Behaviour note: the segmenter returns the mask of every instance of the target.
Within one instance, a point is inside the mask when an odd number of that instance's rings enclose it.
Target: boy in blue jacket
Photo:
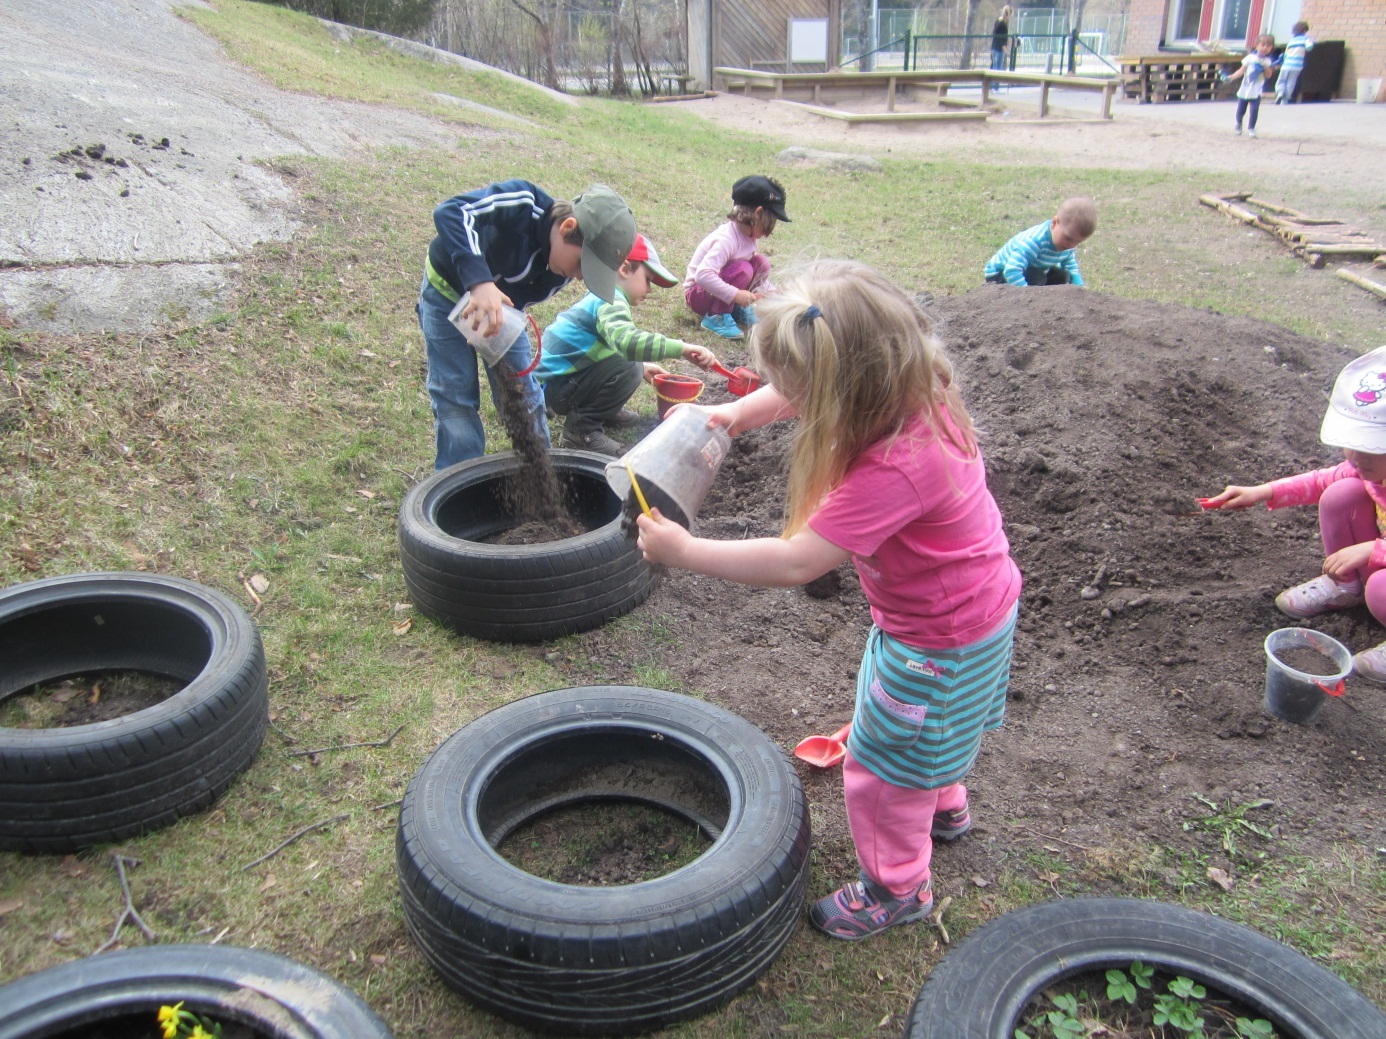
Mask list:
[[[643,381],[665,371],[656,361],[681,357],[706,370],[718,361],[709,349],[637,328],[630,311],[647,297],[652,283],[667,288],[680,283],[662,264],[654,246],[639,233],[631,250],[617,273],[615,298],[605,301],[593,291],[574,306],[563,312],[543,334],[544,351],[535,375],[544,387],[547,404],[566,419],[560,445],[618,456],[626,446],[605,433],[602,425],[618,423],[628,413],[622,407]]]
[[[581,277],[592,292],[606,300],[614,299],[616,274],[635,240],[634,216],[620,195],[604,185],[593,185],[571,201],[554,199],[532,183],[515,178],[451,198],[433,210],[437,234],[429,246],[417,311],[426,346],[428,366],[427,385],[435,418],[436,448],[435,468],[439,469],[485,454],[484,428],[478,413],[480,394],[477,353],[447,317],[464,293],[472,293],[460,317],[490,336],[501,329],[504,304],[520,309],[549,298],[575,277]],[[511,372],[486,371],[496,401],[496,379],[527,368],[532,357],[527,334],[519,335],[501,361]],[[532,374],[521,378],[523,399],[536,427],[548,441],[542,394]]]

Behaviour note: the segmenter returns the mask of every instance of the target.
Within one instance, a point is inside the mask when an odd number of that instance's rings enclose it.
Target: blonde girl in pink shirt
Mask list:
[[[1350,362],[1337,377],[1321,428],[1321,442],[1342,449],[1346,460],[1339,465],[1253,486],[1227,486],[1221,494],[1198,501],[1206,509],[1242,510],[1264,502],[1270,509],[1318,503],[1325,556],[1322,575],[1282,592],[1275,601],[1278,608],[1290,617],[1303,620],[1330,611],[1365,605],[1379,623],[1386,624],[1386,470],[1386,347],[1381,347]],[[1385,643],[1354,655],[1354,672],[1373,682],[1386,685],[1386,647]]]
[[[780,293],[763,301],[750,346],[756,366],[771,383],[734,403],[699,409],[734,435],[781,418],[796,417],[783,536],[727,542],[700,538],[657,513],[638,519],[638,543],[646,559],[749,585],[800,586],[851,559],[857,570],[874,621],[860,667],[844,777],[846,807],[862,874],[812,906],[810,922],[832,937],[853,941],[926,916],[932,908],[931,859],[933,839],[954,840],[972,827],[964,778],[975,760],[983,731],[1001,726],[1004,711],[1020,582],[987,480],[973,425],[954,382],[952,368],[927,318],[910,298],[876,271],[856,261],[817,261],[790,278]]]

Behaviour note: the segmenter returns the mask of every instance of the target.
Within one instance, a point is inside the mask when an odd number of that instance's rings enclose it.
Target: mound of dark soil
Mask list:
[[[1314,508],[1202,515],[1193,500],[1232,483],[1255,483],[1339,460],[1316,440],[1328,389],[1352,352],[1258,321],[1066,287],[1025,291],[989,286],[931,304],[983,440],[989,473],[1025,583],[1007,723],[988,737],[970,781],[978,836],[940,851],[935,865],[945,893],[971,875],[992,873],[1015,842],[1098,848],[1137,842],[1218,853],[1217,841],[1187,823],[1210,813],[1192,794],[1237,806],[1267,797],[1255,820],[1284,839],[1255,843],[1254,853],[1321,852],[1336,841],[1384,845],[1386,691],[1352,678],[1345,698],[1327,704],[1314,724],[1299,728],[1263,712],[1264,636],[1292,623],[1273,608],[1274,594],[1319,572],[1322,556]],[[584,680],[611,681],[641,665],[664,668],[696,693],[750,718],[787,749],[805,735],[830,732],[849,719],[868,612],[851,567],[842,567],[839,590],[753,589],[672,570],[642,614],[660,637],[615,626],[586,635],[571,664]],[[788,423],[740,436],[698,518],[698,532],[719,539],[779,533]],[[814,802],[815,850],[832,874],[855,868],[841,806],[840,777],[801,766]],[[1363,608],[1310,622],[1358,651],[1386,638]]]

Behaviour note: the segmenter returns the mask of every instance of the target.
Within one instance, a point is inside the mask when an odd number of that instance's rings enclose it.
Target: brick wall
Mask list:
[[[1345,64],[1339,97],[1355,98],[1358,77],[1386,77],[1386,0],[1303,0],[1302,17],[1311,26],[1310,35],[1319,40],[1340,39],[1345,41]],[[1133,5],[1142,0],[1133,0]]]
[[[1130,0],[1126,39],[1124,49],[1126,55],[1156,54],[1164,34],[1163,29],[1168,0]]]

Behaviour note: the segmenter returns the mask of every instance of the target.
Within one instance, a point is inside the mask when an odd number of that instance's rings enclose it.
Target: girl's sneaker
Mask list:
[[[1354,655],[1352,659],[1353,667],[1353,673],[1375,684],[1386,685],[1386,642],[1373,648]]]
[[[701,321],[701,328],[728,339],[741,339],[743,334],[730,314],[708,315]]]
[[[1284,591],[1275,599],[1275,605],[1286,615],[1296,619],[1307,619],[1329,611],[1345,609],[1361,605],[1364,600],[1361,582],[1340,583],[1324,575],[1320,576]]]
[[[730,315],[738,325],[744,328],[749,328],[754,326],[758,320],[754,306],[742,307],[738,306],[734,306]]]
[[[962,808],[954,810],[938,812],[933,817],[931,832],[932,839],[950,842],[958,839],[970,830],[972,826],[969,810],[966,804]]]
[[[914,895],[898,899],[863,876],[857,881],[849,882],[837,891],[815,903],[809,910],[810,922],[819,930],[832,937],[850,941],[866,938],[898,924],[916,922],[927,917],[933,906],[931,881],[927,881]]]

